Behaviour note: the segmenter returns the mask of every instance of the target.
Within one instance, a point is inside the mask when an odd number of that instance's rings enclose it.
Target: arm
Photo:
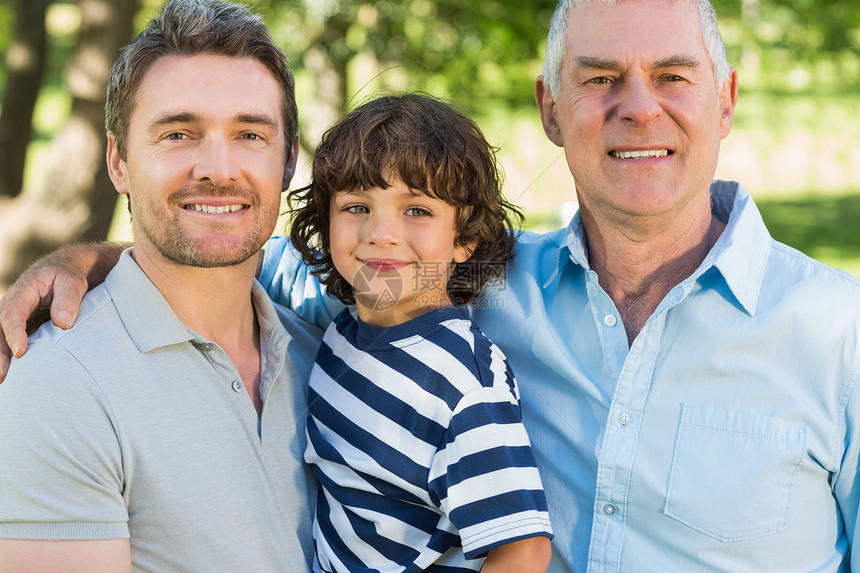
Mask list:
[[[860,488],[860,430],[860,388],[856,388],[860,382],[860,363],[855,368],[850,385],[851,395],[848,399],[845,411],[844,434],[842,438],[844,445],[844,451],[838,465],[838,470],[833,479],[832,489],[836,497],[847,537],[849,554],[856,555],[860,544]],[[850,561],[850,571],[854,573],[860,571],[860,559],[852,559]]]
[[[532,537],[496,547],[489,551],[481,570],[482,573],[544,573],[549,566],[551,555],[550,539],[546,537]]]
[[[47,311],[38,312],[40,308],[50,307],[50,317],[58,327],[68,329],[74,323],[82,299],[86,292],[101,283],[116,263],[122,250],[130,245],[124,244],[94,244],[68,247],[57,251],[37,261],[15,282],[0,302],[0,383],[5,378],[10,362],[10,354],[20,357],[28,348],[27,333],[32,331],[48,318]]]
[[[37,541],[0,539],[0,571],[12,571],[24,573],[45,573],[59,571],[67,573],[120,573],[131,572],[130,548],[129,539],[118,539],[87,541]]]
[[[67,571],[50,566],[55,563],[69,564],[70,570],[87,570],[109,557],[117,557],[129,537],[128,513],[123,495],[124,486],[123,457],[117,432],[117,424],[104,394],[75,355],[49,340],[50,332],[34,342],[25,356],[12,362],[7,381],[0,386],[0,538],[0,571],[41,570]],[[8,562],[22,567],[5,566]]]
[[[267,242],[262,259],[258,267],[258,280],[274,302],[292,310],[304,320],[325,330],[345,306],[340,301],[326,294],[324,288],[303,262],[287,237],[274,237]]]

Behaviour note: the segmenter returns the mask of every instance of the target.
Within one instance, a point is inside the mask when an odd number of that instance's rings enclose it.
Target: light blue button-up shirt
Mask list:
[[[551,571],[755,571],[848,571],[848,550],[854,546],[860,489],[857,469],[860,447],[860,403],[854,393],[860,372],[860,282],[771,239],[749,194],[735,182],[717,182],[711,188],[713,213],[728,225],[698,270],[668,293],[630,347],[615,304],[599,285],[597,276],[589,267],[584,233],[578,215],[566,229],[543,235],[524,233],[518,240],[506,281],[484,293],[472,314],[485,333],[503,349],[518,377],[524,416],[545,487],[555,534]],[[283,239],[269,242],[261,280],[271,296],[323,326],[339,305],[323,295]]]

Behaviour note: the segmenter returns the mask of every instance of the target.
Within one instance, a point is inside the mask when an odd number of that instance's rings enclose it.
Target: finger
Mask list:
[[[11,351],[4,337],[0,335],[0,382],[1,384],[7,375],[10,364],[10,357]]]
[[[54,284],[54,290],[52,302],[50,308],[50,314],[52,322],[60,328],[65,329],[71,328],[77,317],[78,311],[82,300],[87,291],[87,285],[86,281],[63,281],[57,280]]]
[[[0,347],[0,353],[7,357],[10,353],[19,358],[26,351],[28,344],[26,327],[29,313],[39,306],[39,293],[31,289],[12,289],[3,299],[0,305],[0,331],[3,335]]]

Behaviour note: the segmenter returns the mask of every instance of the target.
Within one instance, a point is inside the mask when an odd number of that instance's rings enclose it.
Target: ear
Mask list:
[[[560,129],[556,120],[555,113],[555,102],[548,87],[544,82],[543,75],[537,77],[535,84],[535,97],[544,131],[548,138],[557,146],[563,147]]]
[[[119,194],[128,194],[130,189],[130,182],[126,162],[121,157],[117,147],[116,137],[111,131],[107,135],[106,161],[109,176]]]
[[[737,70],[733,68],[729,78],[723,85],[720,95],[720,103],[722,108],[720,120],[721,132],[721,138],[727,137],[733,124],[734,116],[734,109],[736,105],[738,96],[738,77]]]
[[[282,191],[285,191],[289,189],[291,181],[295,174],[299,152],[299,137],[296,136],[288,153],[286,160],[282,184]]]
[[[470,259],[477,245],[476,241],[468,244],[456,246],[453,255],[453,262],[458,263],[463,263]]]

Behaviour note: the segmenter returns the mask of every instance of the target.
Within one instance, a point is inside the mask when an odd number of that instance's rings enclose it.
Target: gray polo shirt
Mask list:
[[[186,328],[126,250],[104,284],[87,295],[75,326],[66,332],[48,324],[35,333],[26,356],[13,361],[6,382],[0,386],[0,538],[54,540],[130,538],[134,571],[306,571],[312,559],[311,519],[313,483],[301,460],[305,446],[306,384],[322,332],[281,307],[276,309],[256,282],[252,293],[260,326],[263,351],[261,385],[264,408],[260,419],[234,366],[220,347]]]

